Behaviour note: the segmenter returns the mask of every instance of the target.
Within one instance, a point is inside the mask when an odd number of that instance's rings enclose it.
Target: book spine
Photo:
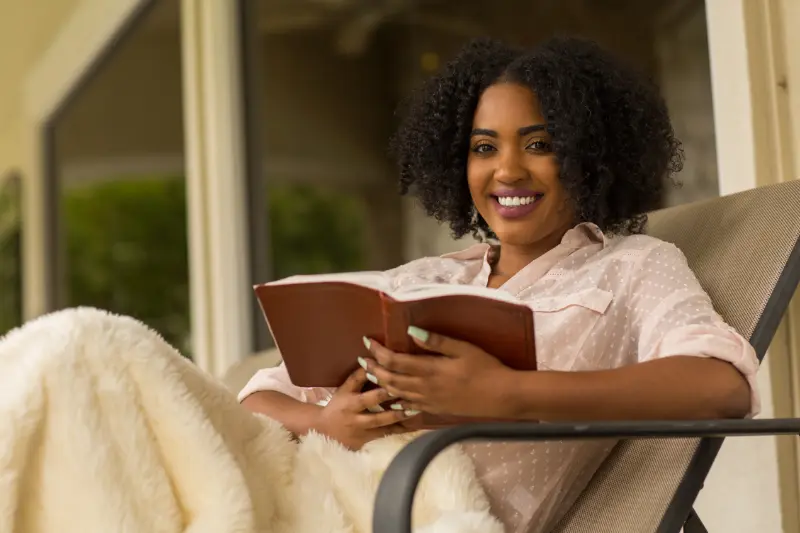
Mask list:
[[[409,337],[407,331],[409,324],[407,306],[402,302],[398,302],[385,293],[381,293],[381,298],[385,345],[388,348],[393,351],[403,353],[411,353],[415,346]]]

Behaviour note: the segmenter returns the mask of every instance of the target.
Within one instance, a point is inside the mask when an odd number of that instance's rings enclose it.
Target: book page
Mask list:
[[[310,275],[297,275],[264,284],[267,285],[280,285],[303,284],[326,283],[332,282],[343,283],[348,283],[373,289],[387,293],[391,293],[391,283],[385,274],[379,271],[366,271],[362,272],[320,274]]]
[[[505,301],[517,304],[523,303],[517,297],[503,290],[473,285],[443,284],[429,284],[411,285],[389,293],[393,298],[399,301],[416,301],[443,296],[458,295],[470,295],[495,300]]]
[[[362,272],[322,274],[314,275],[298,275],[267,283],[264,285],[282,285],[328,283],[334,282],[351,284],[377,290],[387,294],[398,301],[416,301],[443,296],[458,295],[468,295],[520,304],[520,300],[514,296],[502,290],[472,285],[463,285],[442,283],[409,285],[396,290],[392,290],[390,279],[383,273],[379,271],[366,271]]]

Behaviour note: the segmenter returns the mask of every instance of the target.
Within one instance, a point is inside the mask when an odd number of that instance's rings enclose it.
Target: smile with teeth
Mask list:
[[[518,196],[510,197],[497,196],[496,198],[499,204],[505,207],[512,207],[523,206],[528,205],[541,198],[542,195],[536,194],[537,195],[522,197]]]

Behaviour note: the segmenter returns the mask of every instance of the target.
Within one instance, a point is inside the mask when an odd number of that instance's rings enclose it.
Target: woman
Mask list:
[[[642,234],[648,211],[659,207],[665,182],[682,167],[682,151],[671,127],[666,107],[656,89],[589,42],[557,37],[527,52],[485,39],[469,44],[442,72],[427,82],[408,108],[392,146],[399,165],[402,192],[415,194],[428,214],[449,225],[455,237],[471,234],[493,240],[444,257],[418,260],[384,273],[396,287],[417,283],[473,284],[505,290],[533,307],[539,372],[518,372],[506,367],[491,353],[464,342],[412,327],[408,332],[416,343],[445,357],[398,354],[367,338],[360,369],[337,391],[293,387],[283,366],[258,372],[239,395],[244,407],[276,419],[298,436],[314,430],[355,449],[387,434],[405,432],[403,422],[421,411],[532,420],[686,419],[742,417],[759,410],[755,386],[756,358],[750,345],[718,316],[679,251],[671,245]],[[511,531],[541,531],[553,525],[582,489],[614,444],[606,442],[466,445],[496,513]],[[394,397],[393,410],[379,411],[375,406]],[[380,387],[361,393],[367,379]]]

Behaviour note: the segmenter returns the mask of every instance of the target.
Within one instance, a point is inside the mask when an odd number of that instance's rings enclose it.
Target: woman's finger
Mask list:
[[[356,420],[357,425],[364,429],[369,429],[389,426],[418,415],[419,411],[407,410],[389,410],[379,413],[373,413],[357,415]]]
[[[364,386],[367,380],[367,372],[362,368],[358,368],[352,373],[351,373],[342,385],[336,390],[345,393],[359,393]]]
[[[388,400],[392,399],[390,394],[385,388],[377,388],[362,393],[355,397],[354,408],[355,411],[360,412],[379,405]]]
[[[388,370],[379,365],[370,368],[370,374],[375,378],[373,382],[386,389],[392,394],[408,399],[410,398],[409,394],[413,395],[423,393],[425,389],[425,379],[429,376],[413,376],[395,373]]]
[[[481,351],[478,347],[470,343],[435,333],[429,332],[415,326],[409,326],[407,333],[417,345],[427,350],[442,354],[451,357],[464,357],[477,352]]]
[[[388,349],[376,341],[369,339],[365,339],[365,343],[377,363],[382,367],[395,373],[417,376],[423,376],[430,375],[435,369],[436,363],[441,359],[434,356],[404,354],[395,352]],[[367,359],[361,358],[358,363],[369,372],[374,364],[374,362]]]

